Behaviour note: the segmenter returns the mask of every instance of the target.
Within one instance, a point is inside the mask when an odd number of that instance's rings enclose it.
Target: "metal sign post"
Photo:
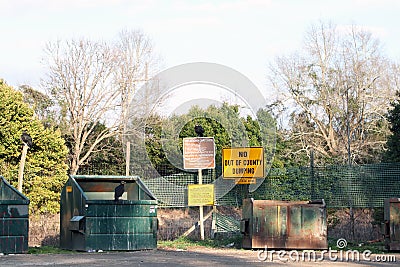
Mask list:
[[[204,240],[204,227],[203,216],[204,218],[203,211],[203,205],[200,205],[199,208],[200,225],[200,234],[201,240]],[[202,183],[202,169],[198,169],[198,181],[201,186]]]
[[[213,137],[197,137],[193,138],[183,138],[183,151],[184,169],[198,169],[198,184],[200,185],[203,183],[202,178],[202,169],[215,168],[215,143]],[[200,230],[200,234],[201,240],[204,240],[204,223],[203,204],[199,204]]]

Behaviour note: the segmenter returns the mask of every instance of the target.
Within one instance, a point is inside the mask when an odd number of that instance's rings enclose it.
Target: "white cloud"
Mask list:
[[[349,33],[351,32],[353,28],[357,30],[369,32],[376,38],[380,39],[384,38],[389,35],[389,33],[387,29],[383,27],[375,26],[360,25],[352,24],[354,25],[348,24],[337,25],[337,31],[345,33]]]
[[[300,47],[301,38],[311,24],[317,23],[319,19],[330,20],[344,30],[353,22],[382,40],[393,55],[398,55],[399,21],[400,1],[396,0],[258,0],[221,0],[217,1],[207,0],[198,1],[180,0],[11,0],[0,0],[0,8],[3,14],[0,18],[1,32],[5,42],[0,43],[0,56],[3,66],[15,66],[14,69],[35,69],[44,44],[54,38],[68,38],[72,36],[82,36],[106,39],[114,37],[122,28],[139,28],[151,36],[168,65],[196,61],[210,61],[233,67],[252,78],[261,86],[265,83],[266,62],[275,56]],[[21,74],[8,74],[3,71],[3,78],[10,80],[21,80]]]
[[[187,1],[174,1],[172,4],[173,8],[179,11],[186,12],[194,12],[198,13],[205,12],[211,13],[228,12],[241,12],[245,10],[265,8],[269,8],[274,4],[274,0],[250,0],[232,1],[211,1],[207,2],[195,3]]]
[[[355,6],[368,8],[373,9],[379,7],[392,7],[399,6],[400,4],[400,2],[397,0],[355,0],[351,1],[347,1],[354,4]]]
[[[144,1],[136,0],[34,0],[36,1],[28,0],[3,0],[1,3],[1,8],[3,15],[11,15],[38,12],[42,13],[61,12],[65,13],[68,12],[73,12],[79,10],[88,10],[88,12],[98,9],[105,8],[110,9],[122,7],[128,9],[134,6],[136,12],[143,11],[150,8],[154,8],[156,4],[156,0],[148,0]]]

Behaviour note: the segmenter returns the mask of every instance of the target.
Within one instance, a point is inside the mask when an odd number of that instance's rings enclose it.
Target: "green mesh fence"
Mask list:
[[[382,163],[375,164],[352,166],[334,166],[275,169],[271,169],[267,176],[257,190],[246,194],[247,190],[247,185],[236,185],[226,194],[216,200],[216,205],[241,206],[243,197],[252,197],[256,199],[299,200],[324,199],[328,207],[383,207],[384,199],[392,197],[400,197],[400,163]],[[180,172],[176,174],[168,175],[150,179],[143,178],[146,184],[160,200],[160,206],[171,207],[182,207],[186,205],[186,189],[188,184],[197,183],[197,172]],[[203,183],[212,183],[219,176],[220,170],[217,166],[216,170],[203,170]]]
[[[261,185],[253,192],[248,193],[246,185],[226,185],[222,183],[217,183],[216,191],[225,193],[221,193],[216,200],[216,205],[234,206],[241,207],[243,198],[252,197],[256,199],[299,200],[324,199],[328,207],[340,208],[347,207],[363,208],[374,207],[383,207],[384,199],[394,197],[400,197],[400,163],[381,163],[374,164],[351,166],[342,166],[336,165],[310,168],[309,167],[278,169],[271,169]],[[187,185],[198,183],[198,172],[183,171],[169,166],[157,166],[157,170],[137,165],[131,174],[139,175],[158,199],[161,207],[185,207],[187,202]],[[214,170],[202,170],[202,179],[204,184],[213,183],[221,176],[221,167],[217,166]],[[98,174],[103,172],[91,166],[90,172]],[[82,168],[80,172],[83,175],[86,170]],[[119,174],[124,175],[122,170]],[[220,188],[225,186],[230,188]]]
[[[144,178],[143,180],[146,185],[156,196],[158,200],[161,207],[183,207],[187,206],[187,188],[189,184],[198,184],[198,172],[178,172],[180,173],[171,174],[148,179]],[[202,180],[203,184],[208,184],[212,183],[215,179],[215,170],[202,170]]]

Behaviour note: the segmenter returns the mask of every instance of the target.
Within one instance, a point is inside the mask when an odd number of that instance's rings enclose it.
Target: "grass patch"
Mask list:
[[[69,254],[76,253],[75,251],[65,250],[57,247],[49,246],[43,246],[39,247],[29,247],[28,250],[28,254]]]
[[[167,241],[158,241],[158,248],[169,248],[186,250],[189,248],[197,247],[214,248],[224,248],[228,247],[241,248],[241,236],[235,236],[237,237],[232,237],[224,239],[213,239],[197,240],[193,240],[187,237],[179,237],[178,239]]]

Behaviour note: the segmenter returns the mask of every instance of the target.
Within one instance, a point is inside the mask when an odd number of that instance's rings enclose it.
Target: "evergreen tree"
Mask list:
[[[393,162],[400,162],[400,102],[399,98],[400,96],[400,92],[397,92],[397,94],[398,98],[390,104],[394,108],[388,111],[388,115],[387,118],[390,123],[390,127],[389,128],[392,134],[388,137],[387,142],[387,150],[384,156],[384,160],[386,161]]]
[[[23,95],[9,86],[2,80],[0,80],[0,175],[4,176],[14,187],[17,187],[18,181],[18,172],[23,144],[21,140],[21,135],[24,130],[33,138],[33,144],[28,151],[25,165],[23,189],[22,193],[30,199],[30,208],[32,212],[43,213],[55,213],[59,212],[59,196],[62,188],[67,178],[67,169],[66,158],[68,151],[61,136],[60,131],[44,127],[40,120],[34,117],[34,111],[28,104],[23,101]]]

